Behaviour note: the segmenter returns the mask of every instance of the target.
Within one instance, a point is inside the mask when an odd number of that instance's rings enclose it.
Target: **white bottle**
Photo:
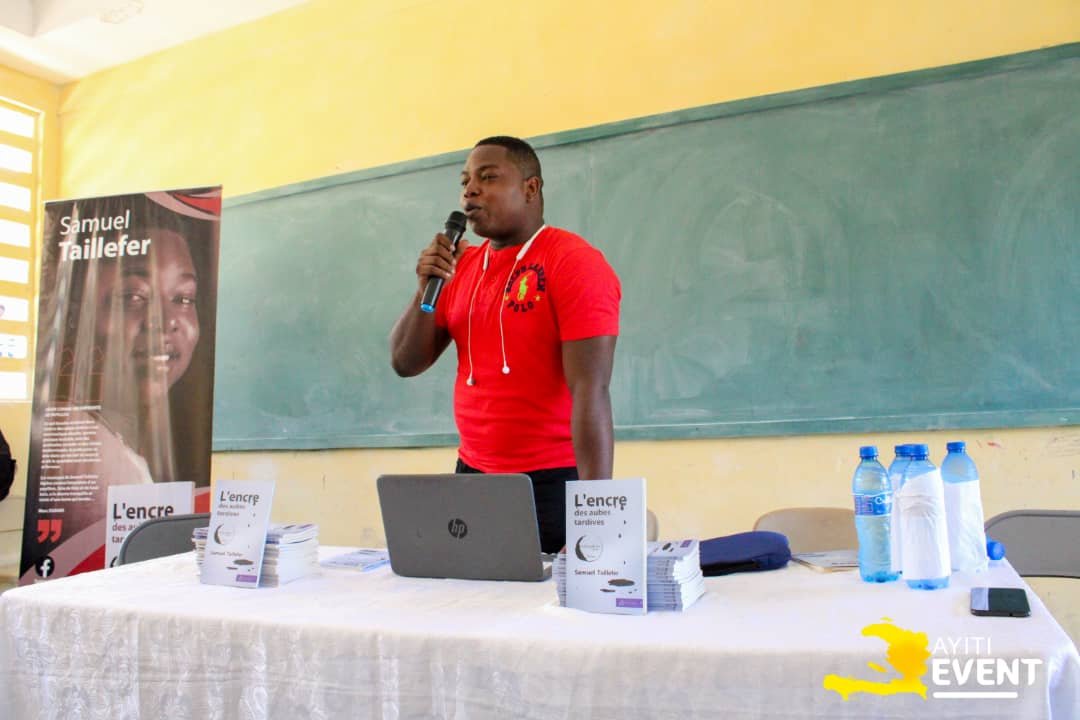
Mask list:
[[[965,453],[966,446],[964,442],[948,442],[947,447],[948,453],[940,466],[943,480],[952,570],[977,573],[985,571],[988,564],[983,512],[978,471],[970,456]]]
[[[902,444],[894,446],[895,456],[888,469],[888,473],[893,501],[891,516],[890,534],[891,538],[891,563],[892,571],[898,574],[902,573],[902,555],[900,506],[896,498],[902,483],[904,472],[911,461],[911,444]]]
[[[940,471],[928,460],[928,447],[924,444],[916,444],[912,446],[911,461],[905,470],[897,500],[900,504],[902,557],[902,570],[905,581],[912,589],[933,590],[948,587],[951,567],[943,486]]]

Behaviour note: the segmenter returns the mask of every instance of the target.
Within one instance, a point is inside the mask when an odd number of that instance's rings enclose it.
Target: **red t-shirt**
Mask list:
[[[561,342],[618,334],[620,282],[601,252],[573,233],[548,226],[539,232],[523,257],[517,258],[525,245],[492,250],[488,242],[469,248],[459,260],[454,278],[446,285],[436,312],[437,325],[447,328],[457,347],[458,362],[454,398],[455,419],[461,440],[459,455],[466,464],[486,472],[519,472],[576,465],[570,430],[571,398],[562,365]],[[509,374],[503,374],[504,348]],[[485,254],[490,255],[487,270],[483,268]],[[475,384],[466,384],[471,372]]]

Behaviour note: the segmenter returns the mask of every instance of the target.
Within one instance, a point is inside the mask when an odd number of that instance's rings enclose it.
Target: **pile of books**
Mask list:
[[[260,587],[275,587],[319,572],[318,551],[318,526],[307,522],[306,524],[272,524],[268,527],[259,581]],[[197,568],[201,571],[209,527],[203,527],[194,529],[192,540],[195,548]]]
[[[647,593],[649,610],[683,610],[694,604],[705,592],[704,578],[700,565],[700,548],[697,540],[681,540],[649,543],[647,561]]]
[[[682,611],[694,604],[705,592],[704,578],[700,566],[700,551],[698,540],[678,540],[674,541],[648,542],[647,547],[647,607],[649,611],[668,610]],[[555,578],[560,606],[566,606],[566,556],[565,549],[555,557],[552,572]]]

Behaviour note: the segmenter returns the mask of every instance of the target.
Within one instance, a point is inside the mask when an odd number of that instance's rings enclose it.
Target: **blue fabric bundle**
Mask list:
[[[785,566],[791,558],[791,554],[787,537],[779,533],[768,531],[752,531],[700,541],[700,562],[704,576],[716,576],[739,572],[755,571],[776,569]]]

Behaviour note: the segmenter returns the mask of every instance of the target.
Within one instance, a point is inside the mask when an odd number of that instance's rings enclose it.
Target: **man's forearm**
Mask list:
[[[571,423],[572,438],[579,475],[582,480],[597,479],[611,479],[613,471],[613,427],[611,403],[609,389],[605,386],[600,388],[583,388],[574,395]]]
[[[420,292],[419,289],[393,327],[390,336],[391,364],[397,374],[406,377],[418,375],[431,366],[445,347],[445,340],[441,344],[438,330],[435,324],[433,313],[424,313],[419,310]]]

